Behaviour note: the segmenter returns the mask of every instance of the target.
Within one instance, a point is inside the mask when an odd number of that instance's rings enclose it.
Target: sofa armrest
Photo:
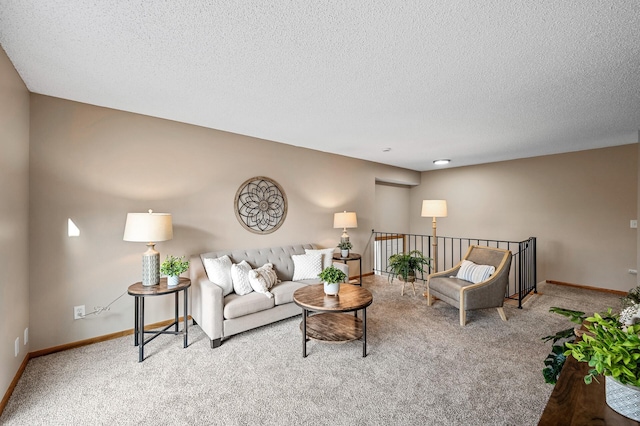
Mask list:
[[[223,319],[224,299],[222,288],[209,280],[200,256],[195,255],[190,258],[190,265],[189,272],[192,285],[192,296],[191,300],[192,310],[192,317],[205,333],[212,341],[223,337]]]
[[[346,275],[344,282],[347,283],[349,282],[349,268],[347,264],[340,262],[333,262],[333,266],[343,271]]]

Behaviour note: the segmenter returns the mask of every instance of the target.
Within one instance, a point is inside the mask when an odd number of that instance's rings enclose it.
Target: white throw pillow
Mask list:
[[[249,279],[249,273],[252,269],[250,265],[244,260],[238,264],[233,264],[231,268],[231,273],[233,284],[233,288],[236,294],[240,295],[244,295],[249,293],[253,291]]]
[[[294,263],[294,268],[293,281],[308,279],[317,279],[319,274],[322,270],[322,255],[319,253],[312,253],[314,254],[294,255],[291,256]]]
[[[305,249],[305,253],[307,254],[311,254],[320,253],[322,256],[322,269],[332,266],[333,262],[333,258],[334,248],[329,248],[327,249]]]
[[[463,260],[460,268],[457,274],[457,278],[474,283],[478,283],[487,280],[495,271],[495,267],[490,265],[478,265],[473,262],[467,260]]]
[[[265,294],[268,298],[273,298],[273,294],[268,290],[279,281],[271,263],[267,263],[261,267],[250,271],[248,275],[250,284],[253,290],[259,293]]]
[[[227,255],[225,255],[219,258],[205,258],[203,262],[208,277],[210,281],[222,288],[224,297],[232,292],[233,292],[233,283],[231,275],[231,271],[232,263],[230,259]]]

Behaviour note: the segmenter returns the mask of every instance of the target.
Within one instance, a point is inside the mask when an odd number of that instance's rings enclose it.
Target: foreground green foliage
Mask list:
[[[568,349],[564,354],[566,356],[570,355],[580,362],[587,362],[592,368],[584,378],[584,382],[588,384],[598,375],[610,376],[623,384],[640,386],[640,328],[640,324],[623,327],[619,322],[618,318],[610,309],[605,316],[596,313],[587,319],[586,329],[591,333],[584,333],[581,341],[565,344]]]
[[[545,368],[542,371],[546,383],[554,384],[557,382],[559,375],[566,360],[565,352],[568,350],[567,344],[575,341],[576,335],[573,327],[558,332],[553,335],[542,338],[543,341],[552,341],[552,351],[544,361]],[[584,312],[565,309],[557,307],[551,307],[549,311],[568,317],[572,323],[582,324],[586,317]],[[555,343],[562,342],[559,344]]]

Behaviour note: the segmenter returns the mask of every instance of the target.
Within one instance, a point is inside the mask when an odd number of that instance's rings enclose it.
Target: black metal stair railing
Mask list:
[[[512,265],[509,278],[509,284],[505,297],[518,301],[518,308],[522,308],[522,300],[531,292],[537,293],[536,256],[536,238],[532,237],[523,241],[513,241],[437,236],[437,264],[430,267],[432,273],[435,265],[437,272],[451,268],[459,262],[465,255],[469,246],[478,245],[507,249],[512,252]],[[434,255],[433,236],[401,233],[379,232],[372,230],[373,242],[373,269],[375,274],[387,274],[387,261],[390,256],[397,253],[407,253],[413,250],[419,250],[426,256],[433,259]],[[424,281],[427,276],[415,277]]]

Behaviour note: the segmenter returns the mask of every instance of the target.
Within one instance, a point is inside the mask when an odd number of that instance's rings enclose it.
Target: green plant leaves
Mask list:
[[[334,266],[330,266],[321,271],[318,277],[324,282],[334,284],[343,282],[346,277],[346,275],[343,271],[339,269]]]
[[[552,384],[556,383],[565,361],[566,357],[564,354],[565,349],[564,345],[552,345],[552,351],[547,357],[544,361],[545,366],[546,366],[543,370],[543,374],[546,383]]]
[[[584,312],[572,310],[556,307],[550,307],[549,311],[568,317],[573,322],[578,324],[582,324],[586,318],[586,314]]]
[[[585,334],[582,340],[565,346],[569,349],[563,354],[572,356],[580,362],[588,362],[589,366],[593,368],[585,378],[585,383],[590,383],[596,374],[601,374],[616,378],[620,383],[640,386],[640,338],[638,334],[640,330],[640,324],[624,327],[618,322],[618,318],[611,313],[611,308],[606,315],[595,314],[587,319],[589,323],[584,326],[594,335]]]
[[[389,257],[387,265],[387,272],[390,272],[389,279],[391,281],[397,276],[402,277],[406,282],[409,275],[415,276],[417,272],[424,274],[424,266],[430,265],[430,258],[425,257],[421,251],[417,250],[414,250],[408,253],[398,253]]]
[[[185,256],[178,258],[168,254],[165,260],[160,267],[160,273],[166,276],[177,276],[188,270],[189,266],[189,261],[184,260]]]

